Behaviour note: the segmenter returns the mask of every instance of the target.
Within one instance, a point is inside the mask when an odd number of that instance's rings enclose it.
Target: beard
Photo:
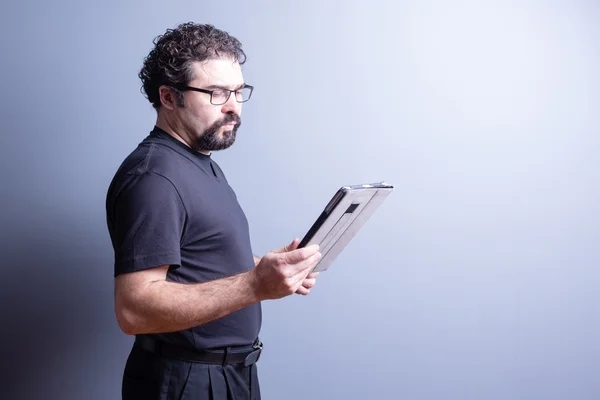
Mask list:
[[[217,121],[205,130],[200,137],[197,138],[196,143],[196,150],[214,151],[223,150],[232,146],[235,141],[237,131],[241,123],[241,119],[237,114],[229,113],[222,119]],[[235,125],[230,129],[228,129],[219,134],[219,131],[222,127],[231,122],[235,122]]]

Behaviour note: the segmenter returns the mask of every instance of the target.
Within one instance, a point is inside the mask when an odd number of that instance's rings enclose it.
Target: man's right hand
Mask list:
[[[316,265],[321,256],[318,245],[313,245],[298,249],[299,240],[295,239],[290,244],[280,249],[271,252],[265,255],[254,269],[250,271],[254,276],[256,284],[256,293],[260,300],[279,299],[297,292],[301,287],[308,275]]]

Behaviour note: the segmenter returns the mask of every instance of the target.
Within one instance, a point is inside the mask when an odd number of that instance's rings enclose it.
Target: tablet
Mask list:
[[[340,187],[334,195],[321,214],[301,241],[298,248],[314,244],[318,244],[320,248],[321,258],[312,272],[324,271],[328,269],[335,259],[354,237],[392,191],[395,187],[385,182]]]

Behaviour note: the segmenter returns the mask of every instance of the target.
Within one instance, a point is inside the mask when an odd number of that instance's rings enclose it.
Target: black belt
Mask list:
[[[243,363],[246,366],[252,365],[259,360],[262,350],[262,344],[258,339],[253,345],[245,346],[237,346],[218,349],[202,350],[195,350],[163,342],[147,336],[137,336],[135,342],[140,347],[159,356],[176,359],[184,361],[208,364],[215,364],[222,365]]]

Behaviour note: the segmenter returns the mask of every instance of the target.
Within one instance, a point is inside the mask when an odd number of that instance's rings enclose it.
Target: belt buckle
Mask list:
[[[244,362],[244,366],[247,367],[257,362],[260,358],[263,346],[262,342],[257,342],[257,343],[253,345],[254,351],[253,351],[245,358]]]

